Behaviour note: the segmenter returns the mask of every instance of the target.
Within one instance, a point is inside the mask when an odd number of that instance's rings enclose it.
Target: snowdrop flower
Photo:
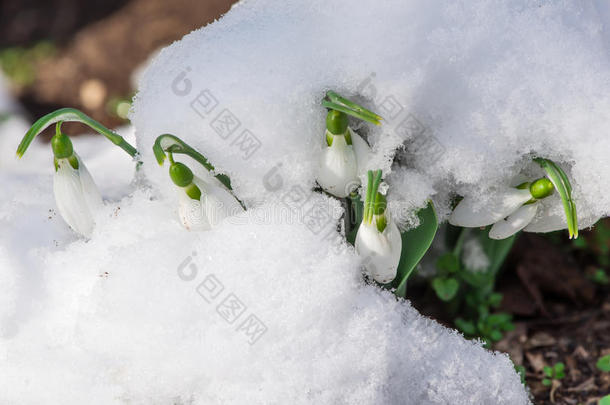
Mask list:
[[[328,92],[327,96],[331,101],[324,100],[322,104],[330,109],[326,118],[326,146],[321,154],[317,178],[318,184],[327,192],[339,198],[345,198],[356,188],[360,185],[359,176],[366,164],[371,149],[364,140],[348,126],[348,114],[379,125],[381,117],[346,99],[333,92]]]
[[[209,230],[218,224],[226,218],[243,212],[243,208],[231,193],[215,178],[208,174],[205,179],[194,176],[193,172],[183,163],[173,161],[171,152],[169,158],[171,164],[169,170],[170,177],[177,188],[179,203],[178,211],[181,222],[186,229],[196,231]]]
[[[387,204],[384,196],[378,190],[382,173],[380,169],[374,176],[372,171],[368,171],[368,181],[363,220],[358,229],[355,241],[355,249],[358,255],[364,259],[364,265],[368,274],[376,281],[382,284],[386,284],[392,281],[396,276],[402,249],[402,239],[399,231],[386,209]]]
[[[529,226],[536,217],[541,205],[540,200],[550,196],[555,190],[554,184],[545,176],[531,183],[525,183],[513,188],[508,188],[495,193],[487,205],[478,208],[476,199],[466,197],[457,205],[452,214],[449,221],[452,225],[467,227],[483,227],[493,224],[488,235],[493,239],[506,239],[524,228],[527,232]],[[537,228],[541,227],[540,220],[537,220]]]
[[[57,207],[60,214],[67,224],[76,232],[86,237],[90,237],[95,226],[94,213],[104,205],[99,191],[85,165],[80,158],[73,150],[72,144],[68,136],[62,134],[58,124],[56,133],[51,142],[54,159],[55,170],[53,188]]]
[[[46,115],[37,120],[30,128],[21,141],[17,149],[17,157],[21,158],[26,152],[33,140],[49,126],[56,123],[56,133],[51,142],[54,158],[55,171],[54,180],[54,194],[59,213],[73,230],[83,236],[90,237],[95,225],[94,216],[97,209],[103,206],[103,202],[97,187],[83,162],[74,151],[69,137],[61,133],[61,126],[63,122],[81,122],[102,135],[129,154],[132,158],[137,159],[138,151],[122,137],[85,114],[78,110],[70,108],[62,108]]]

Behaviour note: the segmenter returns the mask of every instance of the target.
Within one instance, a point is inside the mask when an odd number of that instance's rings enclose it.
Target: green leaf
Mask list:
[[[444,301],[448,301],[452,299],[456,294],[459,288],[459,282],[454,278],[445,278],[437,277],[432,280],[432,286],[436,293],[439,298]]]
[[[499,293],[493,293],[489,295],[488,301],[489,305],[494,308],[496,308],[500,306],[503,298],[503,294]]]
[[[48,114],[37,120],[28,131],[19,145],[17,151],[17,155],[20,159],[28,148],[34,138],[51,125],[60,121],[69,122],[79,122],[85,124],[105,137],[128,153],[130,156],[135,157],[138,151],[122,137],[80,111],[72,108],[63,108]]]
[[[561,197],[567,222],[569,234],[570,238],[578,238],[578,225],[576,207],[571,195],[572,187],[566,174],[557,164],[550,160],[542,158],[537,158],[533,160],[538,163],[546,172],[548,177],[551,181]]]
[[[437,261],[436,266],[439,270],[449,273],[453,273],[457,272],[460,268],[460,263],[458,257],[452,253],[446,253],[440,257]]]
[[[328,91],[326,94],[329,100],[323,100],[322,105],[327,108],[343,112],[347,114],[374,124],[379,126],[383,119],[382,117],[367,109],[341,96],[333,91]]]
[[[610,395],[607,395],[600,399],[598,405],[610,405]]]
[[[400,297],[405,297],[407,280],[430,246],[438,229],[438,222],[433,204],[430,200],[427,206],[418,212],[419,223],[418,227],[402,233],[402,250],[397,272],[397,276],[392,283],[392,287],[396,288],[395,294]]]
[[[515,365],[515,369],[518,374],[519,374],[520,378],[522,384],[525,384],[526,380],[526,370],[524,366],[522,365]]]
[[[553,382],[549,379],[546,378],[542,380],[542,384],[546,386],[550,386],[552,383]]]
[[[457,318],[454,322],[457,328],[461,331],[466,335],[476,335],[476,327],[473,322],[469,321],[467,321],[461,318]]]
[[[490,339],[495,342],[496,342],[502,339],[503,335],[499,330],[492,330],[490,334]]]
[[[501,312],[499,313],[493,314],[488,317],[488,323],[491,325],[498,326],[511,321],[512,317],[510,314]]]
[[[597,368],[602,371],[605,372],[610,372],[610,355],[606,355],[598,359],[598,360],[596,364]]]
[[[355,240],[359,227],[363,220],[364,206],[359,194],[356,191],[349,196],[351,207],[351,212],[346,214],[353,215],[353,222],[354,226],[351,230],[346,236],[346,240],[351,244],[354,245]]]
[[[162,134],[156,138],[155,142],[152,148],[156,159],[159,165],[163,165],[166,158],[166,151],[175,154],[184,154],[194,159],[209,171],[213,172],[215,170],[213,165],[210,164],[207,158],[176,136],[169,134]],[[231,183],[229,177],[223,174],[216,174],[215,176],[227,189],[232,190]]]
[[[544,374],[549,377],[552,377],[553,375],[553,371],[552,367],[548,366],[544,366],[543,369]]]
[[[489,273],[495,276],[503,264],[515,241],[517,235],[514,235],[508,238],[499,240],[488,238],[488,229],[483,230],[479,230],[479,239],[482,245],[484,251],[490,262],[490,264],[485,273]]]

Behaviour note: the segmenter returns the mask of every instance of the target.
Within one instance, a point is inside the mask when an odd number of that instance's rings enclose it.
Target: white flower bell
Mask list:
[[[85,165],[80,158],[74,151],[70,139],[58,130],[51,143],[54,155],[55,170],[53,188],[57,207],[61,216],[74,231],[86,237],[91,237],[95,224],[94,213],[104,205],[99,191]]]
[[[181,222],[186,229],[196,231],[210,230],[226,218],[236,215],[244,211],[242,207],[232,194],[215,178],[208,174],[205,179],[194,176],[191,170],[181,162],[172,162],[170,169],[170,177],[178,189],[179,206],[178,211]]]
[[[369,170],[369,179],[365,204],[363,221],[358,229],[355,241],[355,248],[358,255],[363,259],[363,263],[368,274],[376,281],[382,284],[386,284],[392,281],[396,276],[402,249],[402,240],[398,228],[391,218],[386,210],[386,199],[378,190],[382,172],[378,170],[376,180],[373,182],[373,173]]]
[[[483,227],[493,224],[488,235],[493,239],[504,239],[509,237],[521,230],[538,232],[540,229],[560,229],[568,227],[564,217],[562,226],[558,228],[555,219],[553,224],[548,224],[550,228],[544,226],[545,218],[551,218],[539,212],[542,205],[540,200],[551,195],[555,189],[553,183],[544,176],[530,184],[525,183],[515,188],[509,188],[496,192],[486,206],[480,206],[474,198],[466,197],[456,206],[449,220],[452,225],[467,227]]]
[[[348,126],[348,114],[375,124],[379,125],[382,118],[376,114],[344,98],[333,92],[328,92],[327,96],[331,101],[324,100],[322,104],[330,109],[326,118],[326,146],[321,154],[317,178],[318,184],[327,192],[339,198],[345,198],[360,185],[360,176],[363,172],[370,155],[370,147],[363,139]]]
[[[346,198],[360,183],[359,176],[360,170],[366,163],[370,149],[364,140],[347,126],[347,115],[332,109],[328,114],[326,135],[327,145],[321,155],[317,181],[324,190],[333,195],[340,198]],[[331,129],[338,132],[333,133]]]

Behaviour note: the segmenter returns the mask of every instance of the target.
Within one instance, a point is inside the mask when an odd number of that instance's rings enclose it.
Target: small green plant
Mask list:
[[[516,372],[519,374],[521,383],[524,385],[526,385],[526,370],[524,366],[522,365],[515,365],[514,367]]]
[[[594,273],[589,276],[590,280],[597,284],[602,285],[607,285],[610,283],[610,279],[604,269],[596,269]]]
[[[603,372],[610,372],[610,355],[606,355],[600,358],[599,358],[596,364],[597,368]]]
[[[600,399],[598,405],[610,405],[610,395],[607,395]]]
[[[497,293],[485,294],[484,292],[475,290],[465,295],[465,312],[466,318],[459,317],[455,319],[455,323],[458,329],[464,333],[467,337],[477,337],[483,340],[486,347],[490,347],[492,343],[501,340],[505,332],[514,330],[514,325],[512,322],[512,315],[504,312],[491,313],[493,309],[497,309],[501,305],[502,294]]]
[[[431,285],[439,299],[443,301],[449,301],[454,298],[458,291],[460,285],[458,280],[454,277],[459,271],[461,266],[460,265],[459,259],[454,253],[446,253],[438,259],[436,264],[437,272],[437,276],[432,279]]]
[[[542,384],[546,386],[551,386],[554,380],[559,381],[565,377],[565,367],[564,363],[558,362],[553,367],[549,366],[544,366],[543,371],[545,377],[542,381]]]
[[[13,47],[0,50],[0,66],[6,75],[16,86],[23,87],[31,85],[36,80],[36,64],[42,60],[55,55],[56,49],[52,42],[42,41],[28,48],[22,47]]]

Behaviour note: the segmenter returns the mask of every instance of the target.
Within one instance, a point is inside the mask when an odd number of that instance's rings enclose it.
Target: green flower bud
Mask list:
[[[327,115],[326,122],[326,126],[328,130],[331,134],[338,135],[343,135],[347,131],[348,123],[348,118],[346,114],[342,112],[334,110],[330,110]]]
[[[169,170],[169,174],[174,184],[180,187],[185,187],[189,186],[192,182],[194,177],[192,171],[184,164],[179,162],[175,162],[171,164]]]
[[[51,145],[53,153],[56,159],[69,158],[73,155],[73,146],[71,141],[69,137],[61,132],[57,132],[51,139]]]
[[[554,191],[554,185],[548,178],[544,177],[533,182],[530,186],[530,192],[533,198],[538,199],[542,199],[551,195]]]

